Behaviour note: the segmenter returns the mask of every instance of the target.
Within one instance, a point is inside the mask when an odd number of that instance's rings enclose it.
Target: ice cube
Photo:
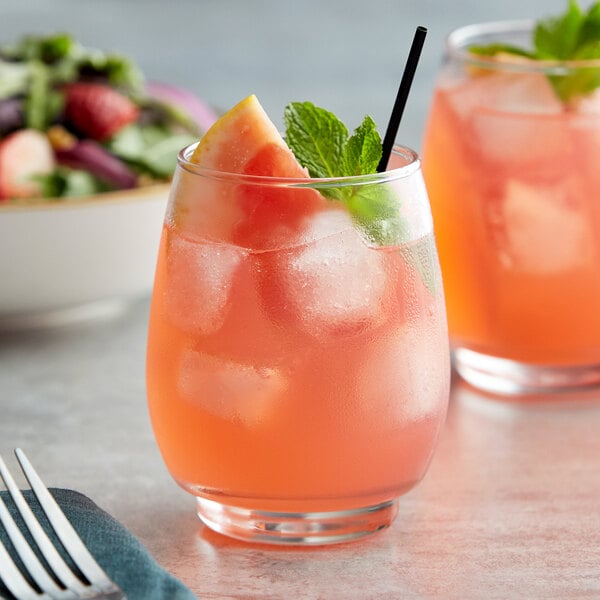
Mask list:
[[[275,368],[259,367],[228,360],[197,351],[187,350],[182,356],[179,369],[178,391],[182,397],[202,410],[222,419],[240,423],[247,427],[258,427],[271,417],[278,406],[278,398],[286,391],[287,381],[281,371]]]
[[[442,314],[441,304],[435,314],[397,327],[392,330],[366,353],[359,379],[359,397],[365,398],[365,409],[376,411],[387,410],[391,423],[404,424],[408,421],[423,419],[438,413],[445,409],[450,372],[448,343],[445,323],[440,322],[436,316]]]
[[[454,108],[462,114],[465,137],[475,153],[496,168],[504,166],[508,169],[529,171],[532,167],[540,169],[554,168],[554,164],[570,151],[570,138],[562,106],[546,77],[540,74],[501,73],[476,78],[464,86],[466,91],[453,93]]]
[[[588,261],[593,250],[590,226],[580,204],[576,199],[577,195],[571,192],[568,181],[551,185],[529,185],[517,180],[509,180],[506,186],[501,208],[501,215],[504,226],[505,246],[500,248],[502,260],[508,268],[543,275],[548,275],[575,268]]]
[[[300,233],[297,242],[299,244],[308,244],[332,235],[348,230],[352,230],[354,226],[351,216],[345,209],[341,208],[319,212],[312,216],[305,227]]]
[[[557,163],[561,162],[571,151],[571,141],[565,121],[561,118],[519,115],[520,116],[506,116],[483,111],[473,115],[471,144],[476,148],[477,154],[487,163],[486,168],[499,169],[516,173],[538,173],[544,176],[555,171]]]
[[[215,243],[205,243],[190,241],[171,232],[167,254],[167,287],[165,300],[167,313],[173,323],[184,330],[205,335],[218,331],[222,326],[227,314],[235,274],[246,256],[246,252],[237,247]]]
[[[350,216],[342,211],[326,211],[315,216],[301,234],[302,245],[280,255],[277,275],[283,296],[283,303],[295,314],[296,325],[309,334],[318,337],[332,333],[354,332],[373,325],[383,318],[382,305],[385,297],[387,280],[383,253],[367,247],[353,226]]]
[[[502,112],[534,114],[539,115],[557,115],[563,112],[562,104],[552,87],[549,80],[545,75],[538,73],[505,73],[493,76],[497,79],[494,83],[490,107]]]
[[[472,77],[458,84],[447,87],[445,91],[448,96],[452,109],[464,120],[468,120],[475,110],[490,110],[504,113],[537,114],[555,115],[563,112],[563,107],[547,79],[543,74],[533,73],[495,72]]]

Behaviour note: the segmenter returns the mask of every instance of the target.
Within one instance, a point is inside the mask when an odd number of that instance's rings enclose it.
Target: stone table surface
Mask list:
[[[143,300],[118,319],[44,332],[0,336],[0,453],[14,465],[11,455],[14,446],[23,446],[50,486],[71,487],[90,496],[137,535],[162,565],[188,585],[200,598],[213,599],[425,599],[600,598],[600,405],[600,395],[532,406],[505,405],[488,400],[456,381],[453,387],[449,413],[435,458],[424,481],[402,499],[398,518],[390,529],[356,543],[321,549],[296,550],[253,547],[228,540],[203,528],[194,513],[194,500],[172,483],[155,445],[145,405],[144,362],[148,302]],[[455,26],[486,20],[533,17],[563,9],[564,0],[505,0],[501,2],[428,0],[311,0],[293,1],[105,0],[91,3],[72,0],[0,0],[0,40],[11,41],[30,32],[72,31],[84,44],[128,53],[136,59],[149,77],[187,86],[218,107],[227,107],[254,91],[278,124],[287,101],[309,99],[334,111],[354,128],[366,112],[384,127],[415,26],[427,25],[429,34],[397,141],[419,148],[445,34]]]
[[[600,598],[600,392],[526,405],[498,403],[454,381],[447,422],[429,472],[421,484],[401,499],[399,516],[389,529],[352,544],[302,550],[250,546],[207,531],[196,518],[194,501],[169,478],[155,444],[146,409],[144,383],[144,361],[148,302],[143,300],[117,319],[49,331],[5,335],[0,338],[0,453],[14,466],[12,448],[23,446],[49,486],[73,488],[83,492],[127,526],[143,542],[160,563],[189,586],[201,599],[281,599],[285,598],[418,599]]]

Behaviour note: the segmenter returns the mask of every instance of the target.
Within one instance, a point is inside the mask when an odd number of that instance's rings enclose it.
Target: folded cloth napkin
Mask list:
[[[51,488],[50,491],[65,514],[99,564],[117,585],[119,585],[130,600],[195,600],[196,596],[179,581],[159,566],[146,549],[127,529],[87,497],[72,490]],[[31,490],[24,490],[23,494],[33,511],[42,523],[48,523],[40,506]],[[0,491],[0,495],[17,523],[21,528],[25,527],[19,517],[15,506],[7,491]],[[7,534],[0,524],[0,541],[12,552],[12,546],[7,545]],[[11,597],[0,580],[0,599]],[[50,537],[56,542],[56,536],[50,531]]]

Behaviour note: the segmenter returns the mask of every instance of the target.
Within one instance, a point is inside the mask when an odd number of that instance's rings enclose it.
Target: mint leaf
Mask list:
[[[366,116],[360,126],[355,130],[353,135],[348,139],[345,145],[343,155],[343,171],[346,176],[375,173],[382,155],[382,143],[374,121],[370,116]]]
[[[575,0],[569,0],[567,10],[563,15],[542,20],[537,23],[534,32],[533,39],[538,59],[553,59],[566,60],[573,57],[579,45],[579,37],[584,18],[582,11]]]
[[[286,140],[301,165],[309,169],[310,175],[315,178],[341,177],[366,175],[359,185],[339,186],[327,181],[312,184],[324,197],[343,203],[362,234],[369,243],[379,246],[398,246],[409,239],[409,227],[401,212],[401,199],[391,183],[382,183],[374,177],[372,183],[367,175],[375,174],[382,155],[381,139],[372,117],[366,116],[360,126],[355,129],[352,136],[348,137],[348,130],[335,115],[308,102],[290,104],[285,110]],[[426,238],[410,246],[401,246],[400,251],[420,275],[423,281],[434,296],[439,287],[437,273],[437,256],[432,239]],[[327,139],[333,132],[333,139]]]
[[[494,43],[483,46],[476,45],[469,47],[469,51],[474,54],[482,56],[494,56],[498,54],[511,54],[531,58],[535,58],[534,54],[529,51],[512,45],[500,43]]]
[[[348,131],[345,125],[332,113],[316,106],[310,102],[291,102],[284,110],[284,121],[286,125],[286,141],[301,165],[307,168],[311,177],[322,178],[343,176],[343,151],[348,135]]]
[[[370,241],[380,246],[395,245],[406,238],[408,232],[406,222],[400,215],[400,200],[387,184],[366,184],[361,186],[346,188],[352,192],[344,200],[355,222],[359,225]]]
[[[285,110],[286,140],[301,165],[307,168],[312,178],[331,178],[375,174],[382,154],[382,142],[373,119],[368,115],[350,137],[346,127],[334,114],[309,102],[288,104]],[[343,203],[368,241],[380,246],[397,244],[406,239],[407,229],[404,219],[400,216],[399,199],[389,184],[371,183],[367,180],[358,185],[350,186],[340,186],[327,182],[314,185],[324,197]]]
[[[576,0],[569,0],[566,11],[561,15],[540,20],[536,24],[533,33],[533,51],[497,43],[484,46],[473,46],[469,50],[475,54],[493,56],[499,53],[506,53],[527,57],[534,60],[567,61],[572,60],[600,60],[600,2],[596,2],[584,13]],[[565,103],[576,97],[590,93],[600,86],[600,68],[596,66],[578,66],[566,70],[564,75],[548,75],[549,80],[559,98]]]
[[[568,102],[574,98],[580,96],[593,92],[596,88],[600,87],[600,68],[595,66],[591,67],[579,67],[568,74],[563,76],[559,75],[549,75],[548,77],[558,97],[565,102]],[[600,54],[596,54],[594,49],[592,58],[600,57]],[[600,51],[600,41],[597,50]],[[582,60],[586,57],[581,56]]]
[[[381,139],[372,118],[367,115],[362,123],[354,132],[352,136],[348,137],[348,129],[334,114],[309,102],[291,102],[284,111],[284,119],[286,126],[286,141],[300,163],[307,168],[311,177],[317,178],[340,177],[375,173],[382,154]]]
[[[583,13],[575,0],[570,0],[567,12],[561,17],[544,21],[538,24],[535,31],[534,40],[539,57],[553,60],[589,60],[600,59],[600,3],[593,4],[587,13]],[[565,75],[549,75],[549,79],[559,98],[565,102],[569,102],[572,98],[590,93],[600,86],[600,69],[596,66],[571,68]]]
[[[599,43],[600,39],[600,2],[597,2],[589,8],[588,12],[581,26],[579,34],[579,48],[578,53],[589,44]]]

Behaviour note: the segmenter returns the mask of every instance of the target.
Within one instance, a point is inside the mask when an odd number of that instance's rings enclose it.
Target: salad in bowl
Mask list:
[[[191,92],[165,83],[146,82],[139,68],[127,57],[84,47],[69,34],[56,34],[47,36],[28,36],[13,44],[0,46],[0,282],[0,329],[67,320],[87,314],[84,307],[122,303],[150,292],[169,184],[179,149],[196,140],[217,118],[212,108]]]
[[[66,198],[139,187],[168,180],[175,166],[177,151],[197,138],[216,118],[209,107],[187,91],[163,84],[145,83],[140,69],[128,58],[82,47],[71,35],[59,34],[45,37],[26,37],[14,45],[0,47],[0,201],[36,198]]]

